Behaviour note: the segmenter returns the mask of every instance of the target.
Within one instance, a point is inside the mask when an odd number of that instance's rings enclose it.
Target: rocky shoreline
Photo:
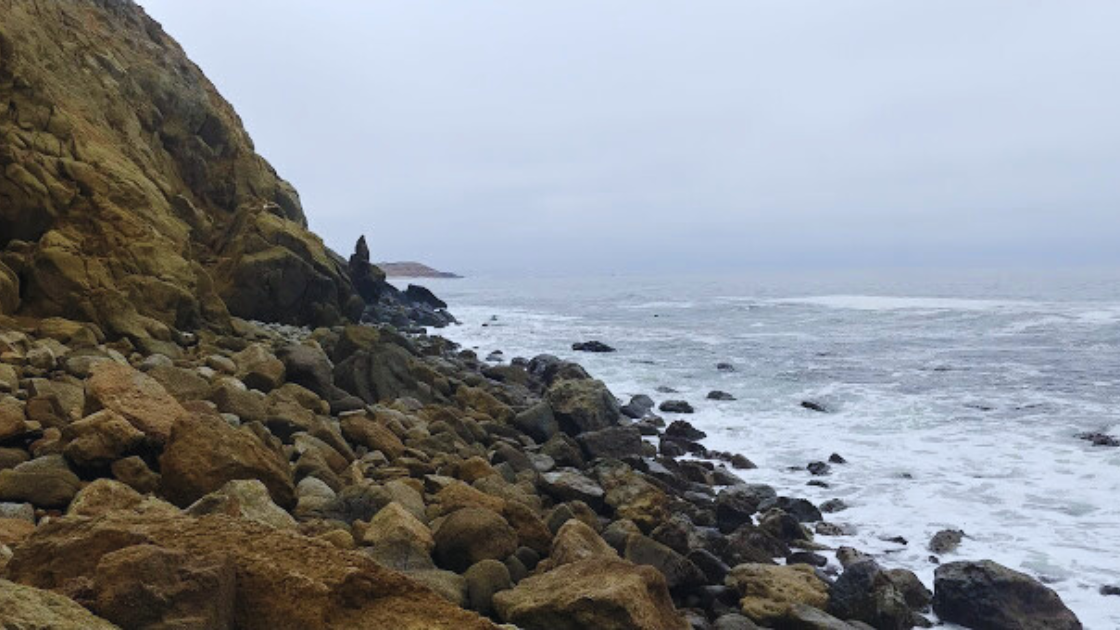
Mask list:
[[[1056,594],[1033,579],[992,563],[955,562],[940,566],[932,593],[910,572],[882,566],[854,549],[839,549],[843,573],[824,572],[821,553],[838,530],[810,501],[742,480],[733,470],[752,467],[748,453],[710,453],[696,427],[659,419],[648,396],[624,404],[578,364],[548,356],[487,362],[426,330],[455,323],[444,302],[421,286],[390,286],[362,237],[348,260],[332,252],[308,227],[298,195],[257,153],[233,109],[170,37],[131,0],[2,0],[0,9],[0,263],[0,626],[17,628],[378,629],[474,628],[687,630],[904,628],[929,625],[928,613],[974,628],[1080,628]],[[688,401],[662,400],[659,409],[685,413]]]

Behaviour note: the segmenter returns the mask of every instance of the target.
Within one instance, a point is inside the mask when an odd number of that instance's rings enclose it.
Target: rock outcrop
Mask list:
[[[359,317],[362,307],[339,260],[308,229],[297,192],[256,152],[235,111],[162,28],[130,0],[6,0],[0,12],[0,313],[63,317],[94,322],[109,336],[170,338],[173,331],[228,325],[229,315],[298,324],[326,324]]]

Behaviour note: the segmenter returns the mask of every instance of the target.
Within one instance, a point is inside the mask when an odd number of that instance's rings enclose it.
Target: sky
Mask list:
[[[416,260],[457,272],[607,273],[788,268],[1120,265],[1120,2],[1085,0],[844,0],[536,0],[432,1],[140,0],[236,107],[260,152],[299,190],[310,225],[336,250],[348,255],[358,234],[367,234],[374,260]]]

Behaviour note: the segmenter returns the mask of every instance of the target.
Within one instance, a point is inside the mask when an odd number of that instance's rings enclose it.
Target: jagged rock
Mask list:
[[[394,501],[382,508],[371,520],[362,538],[363,544],[370,546],[369,554],[384,566],[400,570],[421,570],[434,568],[430,554],[436,544],[430,529],[400,504]]]
[[[565,522],[553,538],[550,557],[553,568],[594,557],[601,557],[618,558],[619,554],[596,532],[586,524],[574,518]]]
[[[616,426],[582,433],[576,438],[588,460],[600,458],[607,458],[622,459],[626,457],[641,457],[643,444],[639,430],[632,426]]]
[[[85,384],[86,411],[91,413],[103,409],[108,409],[119,414],[150,439],[159,444],[166,442],[177,419],[186,415],[186,411],[175,398],[170,395],[158,381],[128,366],[113,362],[104,362],[91,367],[91,375]]]
[[[286,372],[284,363],[279,359],[262,344],[256,343],[233,355],[232,359],[238,367],[237,375],[248,388],[262,391],[267,393],[283,384]]]
[[[5,580],[0,580],[0,621],[5,627],[22,630],[119,630],[116,625],[96,616],[72,600],[62,595],[45,590],[18,584]]]
[[[140,447],[144,441],[144,434],[119,414],[106,408],[67,426],[63,429],[64,455],[77,466],[88,468],[106,467]]]
[[[600,430],[617,424],[620,415],[618,402],[601,381],[585,379],[567,379],[556,382],[548,390],[545,396],[562,431],[570,435],[577,435],[582,432]]]
[[[80,490],[69,505],[67,514],[72,515],[92,517],[101,515],[112,511],[133,509],[142,503],[143,497],[133,489],[120,482],[102,478],[96,480]]]
[[[204,496],[184,510],[189,514],[196,516],[211,514],[221,514],[249,520],[280,529],[294,529],[297,521],[273,502],[265,485],[256,479],[241,479],[227,482],[218,490]]]
[[[736,589],[742,596],[741,604],[743,613],[757,623],[771,624],[787,617],[791,607],[797,604],[803,604],[816,608],[824,608],[829,604],[828,586],[816,576],[812,568],[805,565],[779,566],[760,564],[743,564],[733,568],[726,578],[726,584]]]
[[[519,430],[527,434],[539,443],[545,443],[557,433],[559,427],[551,408],[548,403],[542,401],[517,414],[513,420],[513,425]]]
[[[494,606],[503,620],[526,630],[583,630],[590,627],[599,630],[686,630],[688,625],[674,608],[662,575],[652,567],[640,567],[619,559],[593,558],[564,565],[551,571],[524,579],[515,588],[496,594],[493,599]]]
[[[936,569],[933,602],[933,609],[942,620],[970,627],[997,630],[1079,630],[1082,626],[1073,612],[1069,610],[1055,592],[1031,577],[988,560],[976,562],[955,562],[942,565]]]
[[[928,547],[930,551],[936,554],[944,554],[953,552],[958,548],[964,537],[964,532],[960,530],[946,529],[937,532],[931,539]]]
[[[193,558],[227,557],[235,567],[233,627],[248,630],[267,630],[277,628],[375,630],[386,628],[425,628],[455,630],[493,630],[493,625],[444,601],[424,587],[395,572],[383,568],[360,553],[341,550],[328,543],[248,521],[221,516],[200,518],[162,513],[143,514],[116,512],[94,519],[59,518],[39,528],[33,536],[17,549],[7,568],[10,579],[39,588],[59,589],[68,584],[89,581],[97,593],[99,564],[108,554],[137,545],[150,545]]]
[[[203,496],[219,489],[229,481],[240,479],[258,479],[267,487],[272,498],[281,508],[289,509],[295,506],[295,492],[288,463],[280,454],[267,446],[250,431],[232,427],[219,417],[203,414],[197,414],[177,421],[160,460],[163,493],[173,502],[182,507],[188,506]]]
[[[903,593],[890,578],[873,560],[851,564],[831,587],[828,612],[842,619],[855,619],[885,630],[907,630],[914,626],[914,617]]]
[[[404,292],[405,297],[411,302],[425,305],[435,309],[445,309],[448,307],[447,303],[437,297],[428,289],[422,286],[413,284],[409,284]]]
[[[751,515],[758,511],[760,505],[764,502],[777,497],[776,491],[770,486],[759,484],[745,484],[747,485],[731,486],[720,491],[716,498],[716,513],[718,526],[722,532],[729,533],[733,531],[743,524],[751,522]]]

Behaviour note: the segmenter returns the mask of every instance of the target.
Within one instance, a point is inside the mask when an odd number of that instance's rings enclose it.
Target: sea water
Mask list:
[[[854,528],[853,535],[818,540],[831,546],[848,545],[875,555],[884,566],[910,568],[932,589],[934,568],[927,545],[933,533],[945,528],[962,529],[967,536],[957,551],[940,557],[942,561],[988,558],[1040,579],[1056,590],[1089,629],[1120,629],[1120,597],[1099,594],[1102,584],[1120,584],[1120,448],[1095,447],[1075,435],[1092,431],[1120,434],[1120,272],[1086,270],[1057,272],[943,272],[752,274],[716,277],[476,278],[422,281],[445,300],[462,324],[440,332],[483,356],[502,349],[505,359],[547,353],[579,361],[624,401],[635,394],[687,400],[697,409],[693,415],[661,414],[668,420],[684,418],[708,434],[707,447],[747,455],[759,468],[738,472],[746,481],[772,484],[781,494],[803,496],[818,504],[838,497],[850,507],[825,519]],[[826,460],[836,452],[849,463],[832,465],[826,488],[809,486],[808,462]],[[571,343],[595,339],[617,348],[614,354],[573,353]],[[735,395],[735,402],[706,401],[707,392],[719,389]],[[804,409],[803,399],[825,404],[831,414]],[[733,364],[734,372],[716,370],[721,361]],[[659,394],[659,385],[680,393]]]

